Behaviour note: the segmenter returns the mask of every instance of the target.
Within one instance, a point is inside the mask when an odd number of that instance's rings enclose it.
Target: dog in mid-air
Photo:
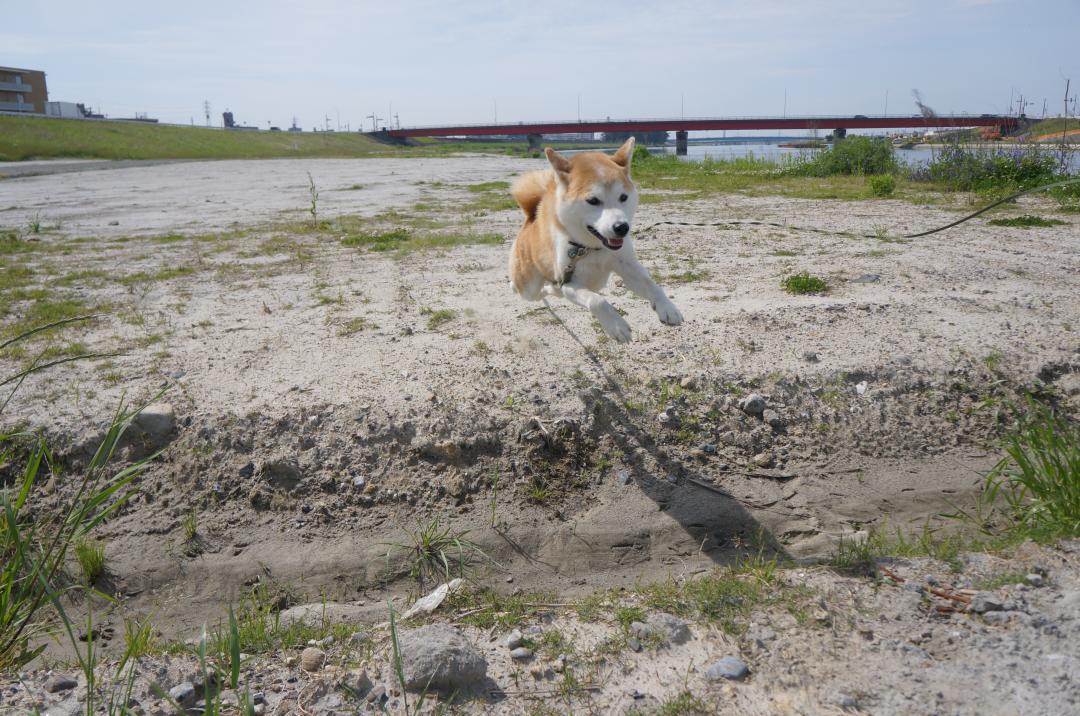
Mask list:
[[[525,214],[525,222],[512,247],[509,268],[514,290],[526,300],[539,300],[546,295],[562,296],[587,309],[597,318],[608,336],[620,342],[631,341],[631,327],[599,292],[605,288],[612,272],[618,274],[633,293],[650,301],[661,322],[675,327],[683,322],[683,315],[637,260],[630,232],[633,215],[638,203],[638,191],[629,173],[635,142],[632,136],[611,156],[598,152],[579,153],[568,159],[548,147],[545,151],[551,169],[524,174],[513,186],[512,195]]]

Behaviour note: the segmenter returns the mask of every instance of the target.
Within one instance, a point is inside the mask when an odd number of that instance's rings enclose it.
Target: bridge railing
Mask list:
[[[764,121],[789,120],[844,120],[848,119],[881,120],[923,118],[922,114],[917,113],[895,114],[863,114],[796,115],[764,115],[693,117],[616,118],[612,117],[583,119],[537,120],[510,122],[450,123],[427,125],[405,125],[398,127],[387,127],[387,131],[412,130],[424,130],[450,128],[476,128],[481,127],[504,128],[513,128],[522,126],[592,124],[619,124],[720,121],[745,121],[760,120]],[[954,119],[983,118],[999,120],[1017,118],[997,113],[963,113],[936,113],[932,118]]]

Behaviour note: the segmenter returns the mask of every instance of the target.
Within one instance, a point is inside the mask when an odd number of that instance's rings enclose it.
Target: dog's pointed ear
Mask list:
[[[568,183],[570,170],[570,162],[564,157],[548,146],[545,150],[545,154],[550,164],[555,171],[556,177],[559,182],[564,185]]]
[[[626,141],[612,156],[612,160],[618,165],[624,167],[629,170],[634,151],[636,141],[634,136],[630,136]]]

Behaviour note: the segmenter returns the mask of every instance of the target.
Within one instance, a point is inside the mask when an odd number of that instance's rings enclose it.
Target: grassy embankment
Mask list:
[[[381,144],[359,133],[238,131],[127,122],[64,120],[29,117],[0,116],[0,162],[50,158],[145,159],[252,159],[302,157],[357,158],[380,156],[433,156],[462,151],[476,152],[523,153],[525,144],[424,141],[417,146],[401,147]]]
[[[1076,136],[1080,131],[1080,119],[1055,117],[1039,121],[1031,126],[1021,135],[1025,140],[1036,141],[1059,141],[1064,131],[1069,142],[1080,142],[1080,137]]]

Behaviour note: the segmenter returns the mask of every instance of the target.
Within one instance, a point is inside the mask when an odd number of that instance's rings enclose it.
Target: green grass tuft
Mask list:
[[[1030,401],[1027,413],[1021,417],[1015,431],[1005,440],[1006,455],[986,478],[984,500],[993,505],[999,498],[1005,501],[1011,529],[1038,539],[1080,536],[1080,426],[1049,407]]]
[[[829,289],[827,282],[821,278],[813,276],[805,272],[804,273],[792,275],[787,277],[782,280],[781,284],[786,292],[797,295],[814,294],[825,294]]]
[[[427,323],[428,330],[436,330],[440,327],[456,318],[457,314],[453,309],[440,309],[436,310],[429,307],[422,307],[419,314],[428,316]]]
[[[75,555],[81,569],[85,583],[92,586],[105,572],[106,563],[105,546],[101,542],[94,540],[83,540],[75,544]]]

